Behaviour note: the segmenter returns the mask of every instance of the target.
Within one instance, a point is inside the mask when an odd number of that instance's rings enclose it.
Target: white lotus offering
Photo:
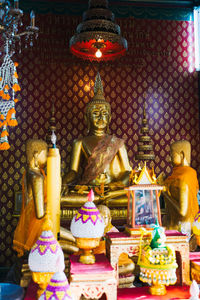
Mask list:
[[[73,235],[76,239],[77,246],[84,252],[80,255],[79,262],[86,264],[91,264],[95,263],[95,257],[93,253],[92,254],[92,249],[96,248],[99,244],[101,238],[104,234],[104,222],[102,217],[99,211],[93,201],[94,199],[94,193],[92,189],[88,195],[88,201],[79,209],[77,213],[72,220],[70,229]]]
[[[46,289],[42,295],[40,296],[39,300],[55,299],[64,300],[72,300],[72,298],[70,292],[70,287],[66,276],[64,272],[56,272],[52,277]]]
[[[28,259],[28,263],[29,267],[32,272],[32,277],[35,282],[39,285],[39,289],[37,295],[38,297],[43,293],[53,274],[57,272],[62,272],[65,268],[64,259],[64,255],[62,250],[59,244],[55,238],[51,229],[51,224],[47,217],[43,225],[43,230],[40,236],[30,251]]]

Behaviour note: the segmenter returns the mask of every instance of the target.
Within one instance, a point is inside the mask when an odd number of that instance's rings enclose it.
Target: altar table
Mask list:
[[[70,274],[69,278],[70,288],[74,300],[80,299],[81,295],[85,296],[87,298],[92,298],[100,299],[104,293],[106,295],[107,299],[112,300],[117,300],[117,281],[115,271],[110,264],[109,260],[107,258],[103,253],[95,255],[96,260],[95,264],[87,265],[79,263],[79,256],[75,255],[70,255]]]
[[[118,263],[119,257],[121,253],[127,253],[130,257],[135,255],[136,256],[138,255],[139,251],[140,238],[140,234],[135,234],[132,236],[128,235],[128,233],[124,232],[111,232],[106,234],[106,254],[112,266],[115,270],[118,275]],[[189,244],[187,240],[187,236],[177,231],[173,230],[165,230],[166,238],[166,244],[174,245],[173,246],[176,252],[177,258],[177,262],[180,275],[180,285],[190,285],[189,260]],[[148,236],[144,236],[145,239]]]
[[[170,286],[165,288],[167,289],[167,294],[163,296],[154,296],[149,294],[148,289],[150,288],[146,287],[126,288],[122,288],[117,290],[117,298],[114,300],[139,300],[137,299],[146,300],[169,300],[188,299],[190,298],[189,287],[187,286]],[[36,300],[38,285],[31,280],[31,281],[28,287],[24,300]]]

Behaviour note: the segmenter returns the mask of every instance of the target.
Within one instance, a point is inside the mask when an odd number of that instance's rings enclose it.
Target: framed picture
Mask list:
[[[15,216],[19,216],[21,211],[22,201],[22,193],[20,190],[19,192],[15,192],[15,204],[14,211],[13,215]]]

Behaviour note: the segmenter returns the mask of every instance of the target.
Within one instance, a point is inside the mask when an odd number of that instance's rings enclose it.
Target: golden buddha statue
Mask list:
[[[191,146],[189,142],[185,140],[177,141],[171,144],[170,149],[173,168],[172,174],[164,181],[165,188],[163,194],[165,202],[166,208],[166,217],[163,225],[170,229],[180,230],[182,232],[187,234],[190,239],[191,232],[191,224],[193,223],[195,215],[198,213],[199,207],[197,197],[197,193],[199,188],[196,171],[190,167],[191,153]]]
[[[34,244],[41,233],[45,214],[47,201],[46,194],[46,176],[44,170],[47,160],[47,145],[45,141],[36,139],[29,139],[26,144],[26,149],[27,167],[22,180],[22,206],[21,213],[18,224],[14,233],[13,245],[13,249],[17,251],[18,256],[23,256],[25,252],[30,250]],[[66,230],[61,227],[61,233],[60,235],[62,240],[66,242],[62,242],[64,251],[73,252],[79,250],[75,245],[75,240],[70,231]]]
[[[41,232],[42,219],[45,213],[46,195],[46,185],[45,174],[43,170],[47,160],[47,145],[44,141],[40,140],[32,140],[27,141],[26,145],[26,149],[27,167],[22,179],[22,205],[20,218],[14,234],[13,244],[13,248],[17,251],[19,256],[23,256],[24,252],[30,250],[33,245],[36,241]]]
[[[90,188],[93,188],[95,195],[94,203],[104,203],[110,207],[121,206],[127,206],[127,197],[124,188],[129,182],[129,174],[131,170],[125,145],[123,140],[118,138],[113,135],[108,134],[108,130],[111,117],[111,111],[110,104],[105,100],[101,79],[99,73],[97,73],[94,89],[94,98],[87,104],[85,117],[87,124],[89,134],[74,141],[71,157],[70,171],[63,176],[62,183],[61,207],[80,207],[87,199],[87,195]],[[84,172],[80,172],[82,168]]]

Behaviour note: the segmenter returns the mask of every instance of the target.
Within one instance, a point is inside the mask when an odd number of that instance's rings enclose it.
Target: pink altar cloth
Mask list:
[[[77,260],[79,260],[79,256],[77,255],[70,255],[70,274],[87,274],[92,273],[90,274],[97,273],[102,273],[109,272],[113,271],[113,268],[112,268],[108,259],[104,254],[97,254],[99,255],[95,255],[96,262],[94,264],[88,265],[82,264]]]
[[[200,259],[200,252],[190,252],[189,256],[190,260],[191,261],[195,261],[193,260],[197,261],[195,260],[199,261]]]

